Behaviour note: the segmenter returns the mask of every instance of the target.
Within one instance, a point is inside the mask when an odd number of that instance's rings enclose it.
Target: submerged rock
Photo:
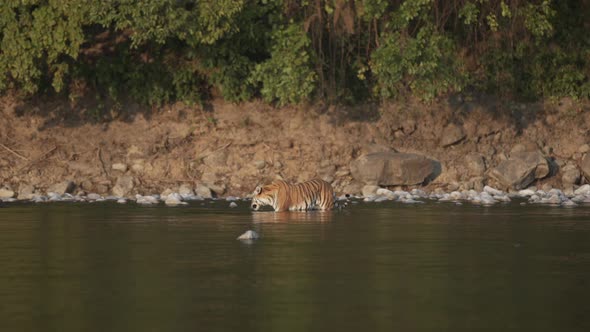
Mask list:
[[[238,237],[237,236],[237,240],[255,240],[260,238],[259,234],[256,232],[252,230],[249,230],[247,231]]]

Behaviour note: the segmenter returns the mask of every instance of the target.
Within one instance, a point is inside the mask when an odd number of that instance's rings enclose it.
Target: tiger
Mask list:
[[[264,186],[257,186],[254,192],[251,206],[252,210],[258,211],[262,206],[272,206],[276,212],[285,211],[297,211],[318,210],[325,211],[333,209],[335,200],[335,195],[332,187],[328,182],[318,179],[308,181],[293,185],[280,180]]]

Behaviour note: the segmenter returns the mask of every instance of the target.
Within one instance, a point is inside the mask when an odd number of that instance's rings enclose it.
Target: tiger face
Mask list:
[[[272,185],[268,185],[263,187],[257,186],[254,192],[254,197],[253,197],[251,206],[252,210],[258,211],[261,207],[266,206],[271,206],[276,209],[275,204],[277,198],[277,194],[278,188]]]

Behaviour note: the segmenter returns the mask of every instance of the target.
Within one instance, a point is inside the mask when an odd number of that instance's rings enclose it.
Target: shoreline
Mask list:
[[[584,184],[569,195],[558,189],[553,189],[546,191],[532,187],[515,192],[506,192],[487,186],[480,192],[469,190],[446,192],[439,189],[429,192],[419,189],[414,189],[410,191],[397,190],[393,191],[383,188],[377,189],[374,194],[357,196],[344,195],[337,197],[336,201],[345,204],[351,201],[368,203],[391,202],[397,202],[405,204],[418,204],[430,201],[445,202],[458,204],[469,203],[476,205],[489,206],[505,203],[509,203],[516,199],[527,200],[519,205],[534,204],[568,207],[585,206],[590,206],[590,184]],[[14,203],[46,203],[57,202],[90,203],[110,201],[122,204],[133,203],[144,206],[163,205],[172,207],[187,205],[191,202],[203,201],[226,201],[230,209],[239,206],[236,202],[251,201],[251,195],[244,197],[229,196],[225,197],[211,197],[205,198],[185,191],[181,194],[177,192],[167,192],[160,194],[142,195],[138,194],[134,197],[102,196],[96,193],[60,194],[51,191],[45,195],[39,194],[32,194],[30,198],[22,199],[12,198],[0,198],[0,202],[7,204]]]
[[[331,107],[327,109],[312,105],[277,109],[260,102],[236,104],[214,100],[210,110],[179,103],[152,110],[129,104],[129,112],[108,121],[93,121],[90,105],[76,105],[76,113],[65,101],[25,102],[0,97],[0,198],[26,198],[30,195],[93,193],[102,197],[114,196],[135,199],[137,195],[177,192],[180,197],[191,192],[201,197],[246,197],[258,184],[266,184],[278,179],[293,183],[319,178],[330,183],[338,196],[345,194],[365,197],[378,190],[411,191],[416,189],[435,194],[438,199],[473,198],[492,187],[507,193],[530,187],[540,190],[540,201],[546,196],[575,197],[575,191],[590,182],[590,105],[568,100],[528,104],[503,101],[497,98],[476,98],[462,102],[443,101],[430,105],[407,102],[394,104]],[[557,187],[561,193],[547,194]]]

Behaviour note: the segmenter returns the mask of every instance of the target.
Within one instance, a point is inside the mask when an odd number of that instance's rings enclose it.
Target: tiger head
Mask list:
[[[271,206],[275,209],[275,204],[277,201],[278,185],[274,184],[263,186],[257,186],[254,192],[254,197],[253,195],[251,207],[254,211],[258,211],[261,207],[266,206]]]

